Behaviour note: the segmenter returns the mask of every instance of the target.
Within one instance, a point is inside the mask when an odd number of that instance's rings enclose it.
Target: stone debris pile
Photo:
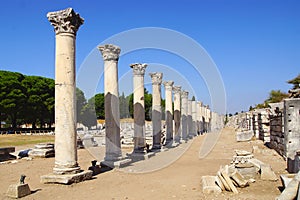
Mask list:
[[[239,193],[237,188],[244,188],[255,182],[255,179],[260,178],[263,180],[273,181],[277,181],[278,179],[276,175],[272,169],[270,165],[264,163],[254,158],[253,154],[247,151],[241,150],[236,150],[230,165],[221,166],[219,170],[215,176],[202,176],[202,184],[203,192],[207,194],[210,193],[220,193],[223,191],[228,191],[237,194]]]

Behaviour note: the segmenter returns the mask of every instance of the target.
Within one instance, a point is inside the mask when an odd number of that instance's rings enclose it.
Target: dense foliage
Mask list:
[[[27,76],[17,72],[1,71],[0,69],[0,121],[5,122],[5,126],[15,128],[22,124],[32,124],[33,128],[39,127],[42,128],[46,128],[54,123],[55,83],[53,79],[37,76]],[[78,88],[76,88],[76,95],[77,121],[88,127],[95,126],[97,122],[96,119],[105,119],[104,100],[104,94],[100,93],[87,100],[83,92]],[[133,118],[133,94],[125,96],[123,92],[119,98],[120,118]],[[151,120],[152,100],[152,95],[145,88],[145,95],[144,99],[145,103],[145,120]],[[164,111],[165,101],[162,99],[162,117],[164,120]]]

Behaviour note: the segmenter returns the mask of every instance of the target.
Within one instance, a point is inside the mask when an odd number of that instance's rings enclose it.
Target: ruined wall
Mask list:
[[[285,144],[287,160],[288,161],[287,166],[287,170],[291,173],[297,173],[299,170],[299,159],[297,159],[297,155],[300,150],[300,98],[297,98],[293,99],[286,99],[284,102],[284,112],[285,118],[284,120],[285,128],[284,132],[285,136]]]
[[[270,147],[278,152],[281,156],[286,157],[284,137],[284,121],[283,114],[281,113],[276,114],[278,115],[271,115],[270,118]]]

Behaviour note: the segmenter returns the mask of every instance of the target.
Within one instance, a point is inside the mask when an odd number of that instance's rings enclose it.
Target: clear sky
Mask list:
[[[116,34],[135,28],[152,27],[166,28],[188,36],[204,48],[215,64],[221,76],[225,89],[227,99],[226,104],[228,113],[233,113],[237,111],[248,110],[249,106],[260,103],[268,97],[268,93],[273,89],[279,89],[286,92],[291,86],[285,82],[295,77],[300,73],[300,1],[294,0],[187,0],[181,1],[169,0],[159,1],[155,0],[149,1],[128,0],[124,1],[85,1],[57,0],[45,1],[23,0],[2,0],[0,9],[1,25],[0,50],[0,69],[20,72],[26,75],[36,75],[54,78],[54,63],[55,37],[52,25],[47,21],[46,13],[71,7],[83,17],[85,21],[77,33],[76,50],[76,58],[77,72],[87,62],[87,58],[99,44]],[[207,83],[201,78],[193,77],[195,71],[185,59],[168,52],[148,49],[142,51],[132,52],[120,57],[119,66],[119,72],[120,78],[131,72],[128,64],[136,62],[156,63],[150,66],[144,80],[149,82],[148,73],[154,70],[159,71],[160,67],[168,69],[164,71],[164,77],[169,78],[168,70],[178,75],[178,81],[174,77],[175,84],[180,82],[180,78],[187,80],[191,88],[185,87],[193,95],[206,104],[211,104],[211,96],[209,92]],[[103,87],[100,80],[97,92],[103,92]],[[120,92],[125,91],[124,84],[120,88]],[[149,92],[152,84],[148,84]]]

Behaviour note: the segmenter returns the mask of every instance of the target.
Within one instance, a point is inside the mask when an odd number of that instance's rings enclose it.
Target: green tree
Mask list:
[[[0,107],[1,113],[5,113],[7,117],[8,123],[10,123],[13,128],[17,128],[17,122],[20,117],[24,112],[24,107],[26,104],[26,100],[25,89],[23,85],[21,83],[25,76],[20,73],[5,71],[0,71]]]
[[[77,121],[81,123],[83,123],[84,117],[84,107],[87,103],[85,96],[83,91],[78,88],[76,88],[76,103],[77,117]]]
[[[128,118],[130,117],[129,108],[129,102],[127,98],[125,97],[124,92],[123,92],[121,96],[119,98],[119,103],[120,107],[119,105],[120,111],[120,116],[121,120],[123,118]]]
[[[104,93],[98,93],[100,94],[96,94],[93,98],[88,101],[88,104],[90,104],[90,107],[93,102],[94,102],[94,108],[96,112],[96,115],[97,119],[105,119],[105,111],[104,106],[105,102]]]
[[[275,103],[283,101],[286,97],[287,99],[289,95],[288,94],[283,92],[279,90],[272,90],[269,95],[269,98],[264,102],[267,103]]]
[[[146,120],[150,121],[152,116],[152,94],[149,93],[146,89],[145,87],[144,92],[145,93],[144,96],[145,112],[145,120]]]
[[[81,122],[90,129],[93,126],[97,125],[97,118],[95,108],[95,100],[97,95],[94,95],[96,96],[88,100],[87,104],[83,106],[81,113],[82,117],[82,118]],[[101,118],[102,119],[105,117]],[[104,110],[104,107],[103,108]],[[104,114],[104,111],[103,112]]]
[[[300,73],[298,76],[291,80],[287,81],[289,84],[293,84],[293,89],[297,89],[300,88]]]
[[[36,124],[39,123],[40,127],[44,127],[45,122],[47,121],[51,124],[53,122],[54,116],[53,118],[54,112],[54,93],[55,87],[53,79],[46,78],[38,76],[24,76],[26,77],[22,80],[22,84],[27,92],[25,92],[27,101],[24,107],[25,109],[24,122],[31,123],[33,128],[36,128]]]

